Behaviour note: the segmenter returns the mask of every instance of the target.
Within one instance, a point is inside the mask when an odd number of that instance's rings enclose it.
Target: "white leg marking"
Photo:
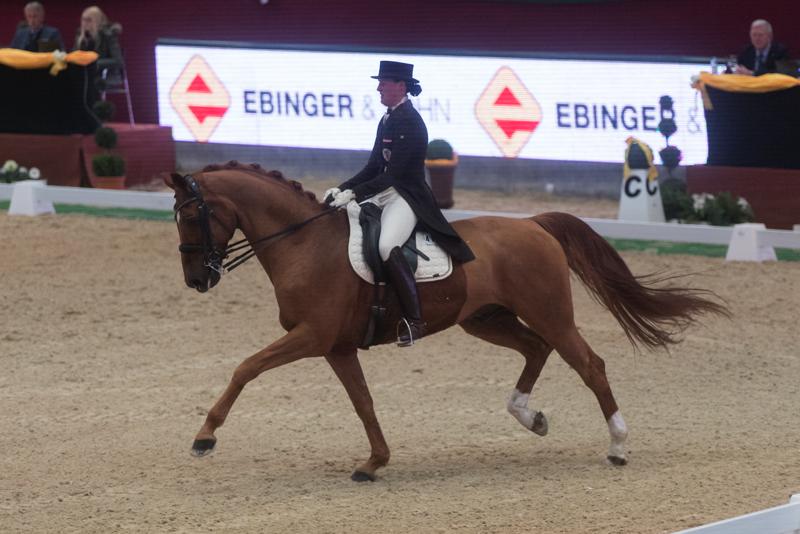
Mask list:
[[[627,427],[619,411],[617,411],[607,421],[611,438],[611,442],[609,450],[609,458],[613,457],[622,460],[626,460],[625,444],[628,433]]]
[[[543,413],[535,410],[529,410],[527,406],[530,395],[521,392],[515,388],[507,404],[507,410],[526,428],[542,436],[546,435],[548,430],[546,418]]]

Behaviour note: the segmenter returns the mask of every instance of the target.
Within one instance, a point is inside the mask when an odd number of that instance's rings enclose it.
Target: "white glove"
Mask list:
[[[355,199],[355,195],[352,190],[348,189],[349,190],[342,191],[337,194],[333,201],[330,205],[335,208],[345,207],[351,200]]]
[[[323,195],[323,203],[330,204],[337,195],[342,191],[337,187],[327,189]]]

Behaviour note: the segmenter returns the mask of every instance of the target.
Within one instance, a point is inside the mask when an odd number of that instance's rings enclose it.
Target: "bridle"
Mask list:
[[[209,219],[215,214],[205,201],[196,180],[190,175],[185,175],[184,180],[191,196],[174,208],[174,217],[177,224],[180,210],[186,206],[196,202],[198,211],[201,239],[201,244],[179,244],[178,250],[182,253],[202,252],[204,266],[220,275],[231,271],[251,258],[270,241],[284,236],[296,231],[313,221],[327,214],[334,213],[337,209],[328,207],[323,211],[301,222],[291,224],[282,230],[256,240],[251,243],[246,238],[226,245],[224,249],[218,248],[214,242]],[[234,252],[242,252],[234,258],[223,263]]]
[[[196,180],[190,174],[184,177],[191,196],[174,208],[174,218],[178,224],[180,210],[190,204],[197,202],[200,229],[201,233],[201,244],[188,244],[180,243],[178,249],[182,253],[202,252],[204,266],[222,275],[223,269],[222,261],[228,256],[228,249],[220,250],[213,241],[210,225],[210,218],[213,214],[213,210],[205,202]]]

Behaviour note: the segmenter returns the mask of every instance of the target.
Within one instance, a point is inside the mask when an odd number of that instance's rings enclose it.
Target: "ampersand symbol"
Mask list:
[[[363,100],[364,106],[362,112],[362,117],[367,120],[371,120],[375,118],[375,113],[371,106],[371,97],[368,95],[366,95]]]

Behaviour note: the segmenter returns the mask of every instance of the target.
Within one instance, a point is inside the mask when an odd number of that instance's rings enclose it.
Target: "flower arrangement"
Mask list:
[[[754,218],[752,210],[748,202],[744,198],[735,196],[728,192],[722,192],[715,195],[705,193],[697,195],[692,195],[695,213],[698,214],[699,221],[705,221],[712,225],[725,226],[748,222],[752,222]]]
[[[747,200],[727,192],[722,192],[715,195],[704,193],[690,195],[686,191],[685,184],[678,179],[669,179],[662,182],[661,190],[666,220],[676,220],[686,223],[705,223],[717,226],[727,226],[754,221],[754,214]]]
[[[0,169],[0,183],[10,183],[30,179],[37,180],[41,178],[41,173],[39,169],[35,167],[26,168],[26,167],[18,165],[16,161],[8,159]]]

